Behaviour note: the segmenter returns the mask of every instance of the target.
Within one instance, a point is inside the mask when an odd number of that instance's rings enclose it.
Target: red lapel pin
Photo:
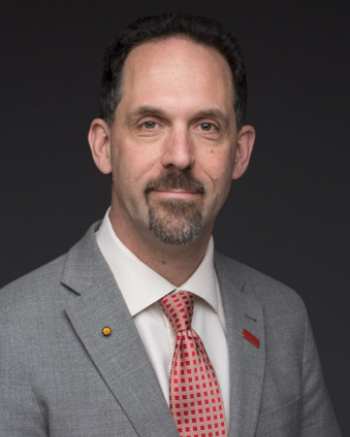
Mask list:
[[[243,329],[243,337],[251,343],[258,348],[259,348],[260,342],[260,340],[248,331],[245,329]]]

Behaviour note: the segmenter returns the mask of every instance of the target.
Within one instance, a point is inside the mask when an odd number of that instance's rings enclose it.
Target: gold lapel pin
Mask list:
[[[110,327],[106,326],[102,329],[102,332],[104,336],[108,336],[111,335],[112,331]]]

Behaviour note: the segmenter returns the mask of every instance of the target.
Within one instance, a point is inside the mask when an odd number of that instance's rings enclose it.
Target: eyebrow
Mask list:
[[[150,114],[157,115],[161,117],[165,117],[165,111],[157,107],[149,106],[140,106],[131,112],[127,115],[127,119],[129,122],[133,119],[139,117],[145,116]]]
[[[166,118],[166,112],[162,109],[158,107],[149,106],[145,105],[146,106],[141,106],[137,108],[128,115],[127,118],[129,122],[133,119],[139,117],[145,116],[150,114]],[[219,110],[215,108],[210,108],[201,110],[195,114],[193,118],[197,119],[209,117],[215,118],[220,120],[223,124],[224,129],[228,129],[230,123],[228,118],[226,114]]]

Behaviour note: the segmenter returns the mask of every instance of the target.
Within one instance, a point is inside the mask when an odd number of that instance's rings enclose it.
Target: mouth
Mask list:
[[[171,199],[192,200],[197,196],[201,194],[197,191],[190,191],[183,189],[155,189],[150,191],[154,192],[158,197],[162,198]]]

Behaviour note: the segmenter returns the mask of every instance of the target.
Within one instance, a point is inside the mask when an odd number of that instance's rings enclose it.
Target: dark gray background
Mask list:
[[[308,307],[322,361],[327,384],[344,437],[350,435],[350,424],[348,419],[350,378],[349,275],[350,212],[349,201],[349,153],[350,40],[348,3],[333,1],[290,2],[286,1],[177,1],[167,6],[162,1],[72,1],[13,2],[1,10],[1,116],[0,203],[1,207],[0,286],[60,255],[79,239],[92,222],[102,217],[109,204],[109,178],[100,174],[92,162],[86,139],[89,124],[97,109],[102,54],[106,44],[120,28],[140,15],[164,11],[182,10],[217,17],[226,23],[242,42],[246,57],[249,83],[249,99],[248,122],[257,128],[257,140],[249,172],[233,185],[230,197],[219,217],[215,233],[216,248],[227,254],[292,286],[302,296]]]

